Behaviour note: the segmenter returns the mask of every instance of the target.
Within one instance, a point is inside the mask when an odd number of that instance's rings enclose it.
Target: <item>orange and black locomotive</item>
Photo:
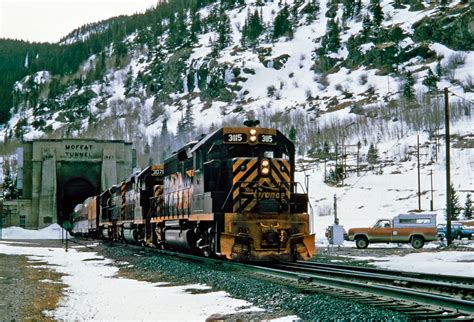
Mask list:
[[[199,253],[205,256],[218,256],[241,261],[262,261],[307,259],[315,254],[315,236],[310,233],[308,209],[308,196],[299,184],[294,182],[295,150],[293,143],[276,129],[252,127],[222,128],[182,147],[164,162],[164,166],[152,166],[98,196],[96,231],[104,238],[136,242],[162,248],[186,252]]]

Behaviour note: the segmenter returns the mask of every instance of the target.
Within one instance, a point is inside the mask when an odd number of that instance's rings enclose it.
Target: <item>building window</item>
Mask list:
[[[19,225],[21,228],[25,228],[26,226],[26,216],[21,216],[19,217],[20,221]]]
[[[44,224],[52,224],[52,217],[48,216],[46,217],[44,217],[43,220]]]
[[[6,226],[6,216],[3,216],[1,219],[1,226],[4,227]]]

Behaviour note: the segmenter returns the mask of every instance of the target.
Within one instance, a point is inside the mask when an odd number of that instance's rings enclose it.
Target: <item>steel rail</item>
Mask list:
[[[348,289],[356,291],[360,291],[401,300],[406,300],[432,306],[460,311],[468,315],[474,314],[474,301],[465,300],[448,296],[419,291],[416,291],[391,285],[390,286],[372,283],[362,283],[339,278],[320,276],[312,274],[297,272],[293,272],[281,269],[272,268],[268,267],[256,266],[268,274],[305,282],[309,285],[311,283],[340,288]]]
[[[341,269],[347,269],[352,271],[365,272],[406,277],[411,278],[418,278],[428,280],[448,282],[460,284],[466,284],[474,286],[474,277],[452,275],[438,274],[393,270],[378,268],[358,266],[349,265],[343,264],[323,263],[317,262],[313,262],[297,261],[296,263],[303,266],[312,267],[330,268]]]
[[[351,278],[382,281],[405,286],[421,286],[427,288],[436,288],[449,289],[467,294],[474,294],[474,279],[471,279],[473,283],[468,283],[462,284],[446,282],[442,277],[438,280],[428,280],[421,278],[402,276],[396,271],[393,271],[390,275],[386,270],[384,273],[380,273],[375,269],[371,269],[367,271],[361,270],[353,270],[351,266],[347,266],[339,267],[336,265],[333,267],[314,265],[310,263],[294,263],[289,262],[285,263],[276,263],[271,265],[272,268],[293,269],[299,270],[304,272],[328,275],[336,275]],[[354,272],[357,272],[355,276]]]

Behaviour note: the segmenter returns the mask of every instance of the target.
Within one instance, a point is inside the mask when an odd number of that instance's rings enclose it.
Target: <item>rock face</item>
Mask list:
[[[426,17],[413,25],[415,31],[414,34],[414,39],[418,41],[434,41],[439,42],[455,50],[474,50],[474,11],[472,7],[468,10],[465,10],[465,6],[460,6],[447,13],[441,11],[435,15],[430,17]]]

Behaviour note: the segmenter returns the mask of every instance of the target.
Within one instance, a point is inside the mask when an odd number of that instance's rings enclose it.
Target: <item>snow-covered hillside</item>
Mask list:
[[[414,24],[427,17],[435,16],[442,11],[438,5],[425,3],[415,11],[410,11],[411,6],[398,6],[392,1],[384,0],[379,3],[384,18],[379,26],[372,22],[373,35],[355,48],[350,47],[355,38],[364,32],[363,19],[375,19],[370,0],[361,1],[360,11],[345,17],[346,3],[335,4],[326,0],[316,1],[289,1],[285,3],[274,1],[249,1],[224,11],[229,20],[229,41],[215,54],[215,47],[220,35],[218,28],[201,26],[196,42],[189,49],[180,47],[174,50],[164,45],[171,38],[171,31],[165,32],[157,38],[153,48],[139,43],[142,31],[136,31],[123,40],[128,54],[115,67],[112,63],[118,55],[116,45],[111,45],[102,53],[106,56],[93,55],[83,63],[75,77],[81,81],[68,82],[66,88],[55,97],[47,97],[52,82],[48,71],[42,71],[17,82],[15,92],[20,98],[14,108],[16,112],[5,129],[7,136],[21,135],[28,140],[62,128],[61,134],[90,135],[137,140],[142,137],[150,146],[160,134],[163,124],[167,123],[167,130],[175,134],[180,124],[188,130],[204,132],[211,126],[217,126],[224,122],[240,122],[247,117],[267,117],[266,126],[278,112],[291,113],[302,112],[312,119],[324,113],[336,110],[384,104],[401,96],[407,72],[411,72],[414,79],[413,91],[419,95],[428,91],[423,83],[429,70],[442,69],[434,86],[440,89],[448,87],[451,92],[468,100],[474,99],[472,82],[474,61],[474,52],[453,50],[440,43],[428,41],[422,45],[414,40]],[[380,34],[394,28],[401,33],[397,39],[395,56],[406,56],[407,60],[393,64],[381,62],[390,70],[384,71],[368,62],[351,63],[355,51],[358,56],[383,55],[377,51],[394,45],[390,38],[384,42],[377,40]],[[335,62],[331,68],[321,71],[318,65],[323,57],[316,53],[324,46],[330,20],[340,24],[339,47],[325,54]],[[252,12],[258,12],[264,31],[259,35],[257,46],[242,46],[243,29]],[[292,11],[287,18],[291,26],[291,32],[273,39],[276,20],[286,9]],[[203,23],[210,20],[220,9],[218,2],[198,10]],[[98,80],[86,82],[91,72],[97,69],[101,59],[107,66],[106,72]],[[108,129],[91,134],[91,126],[114,123],[115,132]],[[471,14],[465,5],[451,1],[451,10],[463,10],[463,15]],[[162,68],[177,68],[168,74],[154,71],[160,62],[167,62]],[[28,97],[39,88],[40,99],[35,108]],[[160,88],[168,80],[173,77],[171,88]],[[192,127],[182,121],[186,116],[193,119]],[[306,14],[309,4],[319,9]],[[270,124],[287,130],[288,124]],[[214,85],[219,93],[207,94]],[[185,22],[192,28],[190,15]],[[164,20],[163,27],[170,26],[170,21]],[[160,76],[169,77],[161,82]]]

